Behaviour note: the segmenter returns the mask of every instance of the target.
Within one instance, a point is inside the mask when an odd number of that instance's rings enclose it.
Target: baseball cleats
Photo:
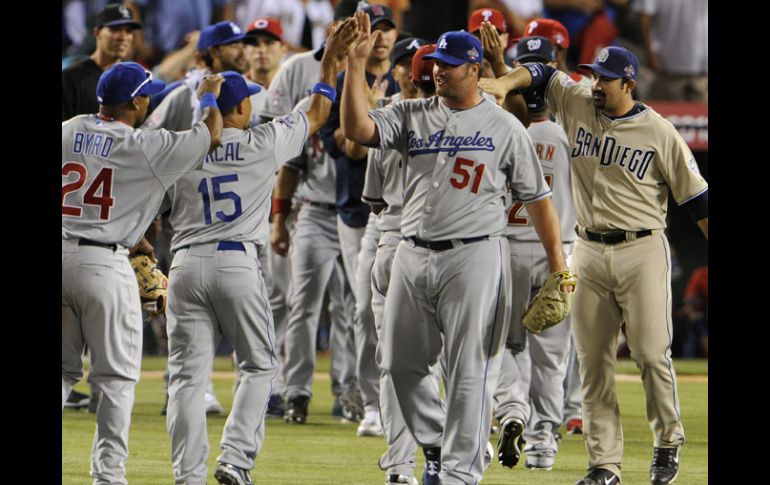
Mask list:
[[[304,424],[306,421],[308,412],[309,396],[300,395],[289,399],[286,411],[283,418],[286,423]]]
[[[364,411],[363,402],[358,389],[354,389],[353,391],[347,392],[340,396],[340,401],[342,405],[343,420],[350,422],[359,423],[363,421],[365,413]]]
[[[423,448],[423,451],[426,461],[424,472],[422,478],[422,485],[441,485],[439,474],[441,467],[441,460],[440,462],[441,450],[440,446],[435,448]]]
[[[267,407],[266,414],[268,417],[272,417],[279,418],[283,417],[286,411],[287,407],[285,402],[281,395],[277,394],[272,394],[269,399]]]
[[[214,475],[218,483],[228,485],[254,485],[254,483],[249,476],[248,471],[228,463],[220,463],[216,469]]]
[[[385,435],[382,426],[379,411],[367,411],[357,430],[357,436],[374,436],[376,437]]]
[[[517,418],[510,418],[503,421],[497,451],[499,461],[502,466],[511,468],[515,467],[521,457],[521,451],[524,444],[524,440],[522,436],[525,427],[523,421]]]
[[[621,483],[619,477],[609,470],[602,468],[595,468],[590,470],[587,476],[578,481],[575,485],[618,485]]]
[[[652,485],[667,485],[673,482],[678,476],[679,455],[680,447],[668,448],[655,447],[650,470],[650,480]]]
[[[75,409],[80,409],[87,408],[91,399],[89,395],[72,390],[69,395],[65,403],[64,408]]]
[[[416,478],[412,476],[408,476],[397,474],[386,475],[386,485],[400,485],[404,484],[409,485],[420,485]]]
[[[528,469],[541,470],[545,470],[549,471],[552,470],[555,460],[555,456],[551,453],[546,453],[534,455],[528,453],[525,463],[525,467]]]
[[[342,418],[343,416],[343,409],[339,397],[335,397],[331,413],[332,416]]]
[[[216,415],[224,413],[224,409],[222,405],[218,401],[216,397],[213,393],[206,392],[204,396],[206,413],[208,415]]]
[[[579,434],[583,434],[583,420],[579,418],[571,419],[565,424],[567,434],[570,435]]]

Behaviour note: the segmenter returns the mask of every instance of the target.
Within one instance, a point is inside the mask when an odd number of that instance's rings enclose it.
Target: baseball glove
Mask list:
[[[167,296],[168,279],[154,262],[146,255],[140,254],[135,256],[131,257],[130,261],[136,275],[140,293],[140,297],[144,308],[154,314],[164,313]]]
[[[571,306],[571,300],[574,293],[566,293],[561,290],[562,285],[573,285],[576,289],[577,283],[576,276],[569,270],[551,273],[547,278],[522,317],[522,323],[531,333],[536,334],[561,322],[569,313]]]

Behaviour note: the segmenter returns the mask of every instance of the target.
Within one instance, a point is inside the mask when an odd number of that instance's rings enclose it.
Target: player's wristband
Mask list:
[[[212,107],[218,109],[217,100],[213,93],[209,92],[200,97],[200,105],[201,111],[208,107]]]
[[[272,208],[271,210],[272,214],[289,214],[291,209],[291,199],[286,199],[272,198]]]
[[[324,83],[318,82],[313,87],[311,90],[311,94],[317,93],[322,95],[330,99],[332,103],[334,103],[337,95],[336,91],[333,87],[329,85]]]

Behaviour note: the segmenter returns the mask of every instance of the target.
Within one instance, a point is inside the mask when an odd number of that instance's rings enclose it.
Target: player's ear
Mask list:
[[[627,93],[631,93],[635,87],[636,85],[636,81],[632,79],[627,79],[626,81]]]
[[[249,99],[248,97],[244,97],[238,104],[235,108],[237,113],[237,114],[242,115],[245,111],[246,107],[245,104],[247,99]]]

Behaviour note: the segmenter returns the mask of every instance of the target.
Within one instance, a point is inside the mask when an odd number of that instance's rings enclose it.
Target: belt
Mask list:
[[[406,240],[412,241],[416,246],[437,251],[443,251],[464,245],[490,239],[488,235],[483,236],[470,238],[434,241],[425,241],[413,236],[403,238]],[[458,242],[462,244],[455,244]]]
[[[303,199],[302,202],[311,205],[311,206],[320,208],[331,211],[336,211],[336,207],[334,204],[324,203],[312,201],[305,199]]]
[[[222,241],[217,244],[217,250],[233,250],[247,252],[242,242]],[[189,249],[191,245],[188,245],[177,248],[175,252],[184,249]]]
[[[653,230],[631,231],[625,231],[621,230],[599,233],[584,229],[581,232],[576,226],[576,233],[582,238],[591,241],[600,242],[606,244],[612,245],[652,235]]]
[[[78,244],[82,246],[92,246],[99,247],[112,250],[112,251],[116,251],[119,245],[115,244],[108,244],[95,241],[87,239],[79,239]]]

